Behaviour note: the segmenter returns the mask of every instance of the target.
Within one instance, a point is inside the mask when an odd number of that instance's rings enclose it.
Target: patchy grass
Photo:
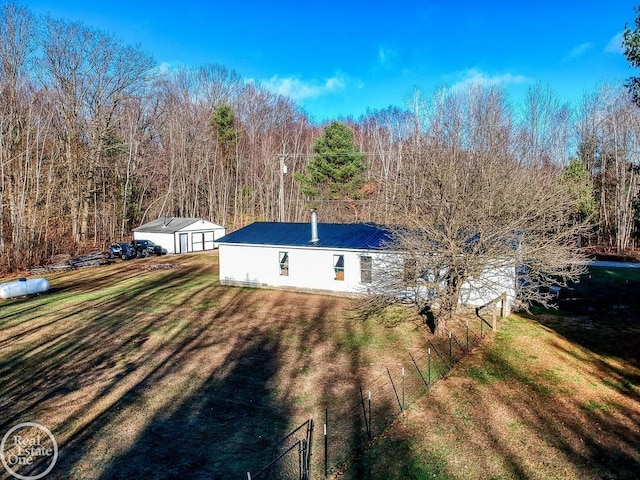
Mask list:
[[[640,343],[639,295],[637,270],[611,269],[592,269],[591,273],[560,301],[563,315],[545,313],[532,316],[512,316],[501,324],[500,330],[438,384],[420,404],[403,414],[342,478],[411,479],[433,478],[456,479],[640,479],[640,370],[637,362]]]
[[[332,451],[353,452],[362,432],[360,391],[374,391],[374,423],[379,417],[376,408],[399,409],[393,391],[383,398],[375,388],[412,362],[406,356],[412,351],[426,374],[424,355],[430,338],[418,319],[399,306],[364,321],[352,313],[350,299],[281,291],[224,287],[217,284],[217,257],[215,253],[116,263],[105,267],[48,275],[52,291],[40,296],[0,302],[0,433],[23,421],[38,421],[52,430],[60,446],[60,459],[48,479],[206,478],[211,479],[245,478],[272,458],[274,441],[311,416],[316,420],[316,440],[320,440],[325,408],[330,410],[332,443],[340,432],[346,439]],[[384,479],[636,479],[640,471],[640,385],[638,309],[630,299],[640,299],[633,277],[598,270],[561,298],[562,315],[511,316],[426,396],[412,399],[409,408],[338,477]],[[180,269],[145,269],[155,262],[179,262]],[[349,424],[338,424],[335,419],[341,411],[354,413]],[[314,462],[322,463],[321,441],[315,441]],[[432,377],[445,371],[434,354]],[[466,331],[455,333],[463,346]],[[414,371],[410,381],[423,382]],[[477,323],[470,336],[480,336]]]
[[[134,260],[97,268],[47,275],[52,290],[45,295],[1,301],[0,308],[0,433],[23,421],[35,421],[48,427],[59,441],[60,457],[48,479],[189,478],[246,478],[246,471],[255,472],[272,458],[276,441],[309,417],[321,418],[327,405],[358,404],[360,397],[353,394],[355,386],[385,373],[384,366],[398,364],[408,345],[425,348],[424,330],[408,322],[389,327],[379,322],[358,320],[351,312],[351,299],[281,291],[226,287],[218,285],[217,253]],[[169,269],[146,268],[158,263],[178,263],[182,268]]]

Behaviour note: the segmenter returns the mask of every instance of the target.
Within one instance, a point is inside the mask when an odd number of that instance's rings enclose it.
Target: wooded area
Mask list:
[[[0,13],[0,270],[9,271],[46,262],[54,254],[88,251],[128,236],[133,227],[162,216],[202,217],[226,226],[229,231],[257,220],[307,221],[310,204],[300,181],[316,154],[313,143],[323,135],[324,125],[315,125],[295,103],[244,79],[222,65],[206,65],[194,70],[164,71],[142,48],[123,45],[118,39],[85,26],[49,18],[41,19],[12,3],[6,3]],[[500,196],[517,200],[522,179],[510,183],[508,174],[530,170],[541,189],[548,187],[544,178],[562,178],[575,200],[575,220],[593,219],[593,235],[582,240],[621,252],[636,247],[639,220],[640,110],[625,87],[603,86],[576,106],[565,104],[548,88],[532,85],[523,105],[513,105],[499,86],[476,86],[463,91],[442,90],[429,95],[416,91],[409,94],[405,106],[373,111],[358,119],[338,119],[352,130],[354,143],[364,162],[364,183],[355,195],[329,194],[312,199],[323,221],[370,221],[395,225],[408,215],[418,216],[433,196],[445,193],[432,168],[463,161],[481,173],[484,164],[508,175],[499,182]],[[472,204],[486,190],[469,181],[456,205]],[[283,160],[288,170],[281,176]]]

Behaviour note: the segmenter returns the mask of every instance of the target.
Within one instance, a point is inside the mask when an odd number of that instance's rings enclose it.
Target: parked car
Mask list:
[[[106,251],[104,253],[105,258],[109,259],[114,258],[120,258],[126,260],[133,258],[135,256],[130,244],[123,242],[121,243],[112,243],[108,246]]]
[[[122,247],[120,258],[123,260],[128,260],[136,257],[135,251],[134,250],[129,243],[121,243],[121,249]]]
[[[135,257],[145,257],[149,255],[156,255],[158,256],[167,254],[167,250],[149,240],[133,240],[131,243],[131,247],[135,253]]]

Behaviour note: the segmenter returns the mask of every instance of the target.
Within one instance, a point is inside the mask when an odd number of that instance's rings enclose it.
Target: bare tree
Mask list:
[[[587,96],[583,101],[578,123],[579,141],[578,155],[591,174],[594,194],[598,205],[598,243],[605,247],[609,247],[620,253],[631,247],[634,233],[640,190],[638,182],[640,142],[640,113],[633,99],[631,91],[603,86],[594,94]]]
[[[58,133],[64,146],[64,152],[72,237],[76,243],[88,242],[91,207],[96,214],[96,196],[100,182],[110,180],[104,178],[104,163],[109,143],[113,141],[117,123],[116,118],[123,103],[132,96],[138,94],[146,82],[146,75],[154,64],[152,58],[137,48],[122,45],[114,38],[76,23],[71,24],[48,18],[46,40],[40,65],[42,83],[53,95],[59,119]]]
[[[446,111],[437,112],[444,117],[461,120],[458,128],[448,134],[427,135],[420,148],[407,154],[414,157],[403,163],[415,165],[406,179],[420,195],[414,198],[412,208],[395,212],[400,224],[394,227],[389,249],[398,253],[376,270],[376,278],[368,298],[370,306],[410,299],[420,311],[433,310],[436,316],[435,332],[442,335],[448,332],[448,323],[462,302],[471,300],[472,292],[483,291],[483,297],[508,293],[511,300],[526,305],[535,300],[548,305],[550,298],[543,288],[553,284],[563,285],[569,280],[574,280],[584,267],[583,258],[576,246],[576,241],[587,225],[571,221],[569,213],[575,208],[576,199],[561,181],[561,169],[520,160],[512,155],[511,125],[503,97],[498,90],[474,89],[440,104]],[[431,121],[432,129],[442,123]],[[519,282],[513,283],[517,273]],[[462,110],[469,115],[458,115]]]
[[[554,93],[549,89],[536,84],[527,91],[520,117],[520,122],[517,128],[517,138],[515,147],[520,158],[525,159],[533,164],[544,162],[557,165],[565,165],[568,161],[571,137],[570,130],[571,110],[568,104],[561,103]]]
[[[28,11],[12,3],[5,3],[0,10],[0,249],[1,257],[0,268],[14,268],[39,259],[43,250],[37,246],[41,230],[35,222],[38,218],[42,190],[41,176],[44,166],[43,149],[49,120],[42,101],[32,87],[28,74],[28,66],[33,54],[37,32],[35,19]]]

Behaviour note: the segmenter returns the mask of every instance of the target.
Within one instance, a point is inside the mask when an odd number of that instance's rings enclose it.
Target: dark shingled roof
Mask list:
[[[281,246],[309,247],[352,249],[382,249],[390,239],[390,232],[385,227],[373,224],[352,224],[318,223],[318,236],[319,240],[315,243],[311,241],[311,223],[265,222],[256,222],[224,236],[216,241],[218,243]]]

